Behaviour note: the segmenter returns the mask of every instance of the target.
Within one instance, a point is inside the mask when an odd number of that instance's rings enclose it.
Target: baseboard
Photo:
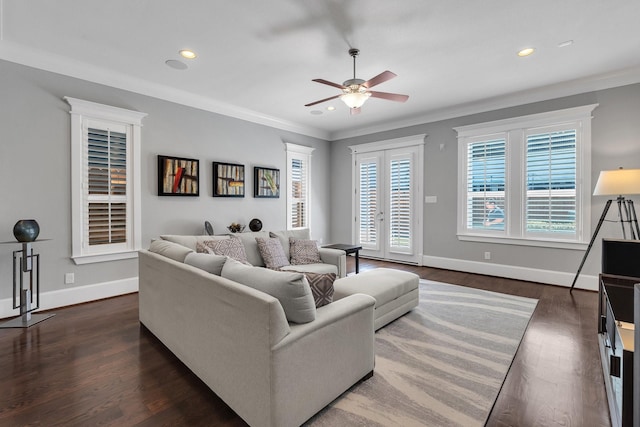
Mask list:
[[[40,307],[37,312],[56,308],[66,306],[122,295],[138,291],[138,277],[134,277],[124,279],[65,289],[40,293]],[[13,303],[11,298],[0,300],[0,319],[19,315],[19,309],[12,309]]]
[[[472,261],[430,256],[423,256],[423,265],[430,267],[461,271],[471,273],[495,276],[567,287],[571,287],[576,273],[571,273],[522,267],[484,262]],[[575,288],[596,291],[598,290],[598,277],[594,276],[581,274],[577,280]]]

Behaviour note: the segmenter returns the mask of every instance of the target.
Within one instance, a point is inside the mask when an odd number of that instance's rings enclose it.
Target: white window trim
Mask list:
[[[583,106],[554,111],[453,128],[458,134],[458,195],[457,218],[457,238],[462,241],[469,241],[582,250],[586,249],[590,235],[591,201],[591,113],[599,104],[591,104]],[[565,124],[571,122],[580,122],[582,126],[578,129],[580,142],[577,148],[576,171],[576,182],[580,184],[580,189],[576,194],[576,204],[580,206],[579,215],[576,219],[578,228],[576,241],[571,241],[546,237],[524,237],[524,233],[513,235],[508,232],[498,235],[478,231],[469,233],[464,223],[466,204],[466,185],[465,178],[466,150],[464,149],[469,142],[480,137],[506,133],[507,141],[507,159],[506,182],[512,182],[513,173],[511,165],[516,160],[522,170],[524,160],[524,152],[515,152],[510,145],[509,138],[524,138],[525,129]],[[522,212],[521,188],[513,194],[506,187],[505,206]]]
[[[305,220],[306,228],[311,228],[311,190],[312,186],[311,181],[312,154],[315,148],[291,143],[284,142],[285,147],[287,167],[287,174],[286,178],[287,186],[286,208],[287,212],[287,229],[292,229],[292,211],[291,207],[293,202],[292,187],[291,179],[292,175],[291,164],[294,159],[302,160],[307,166],[305,171],[306,193]]]
[[[72,258],[76,265],[133,258],[137,258],[137,252],[141,247],[141,173],[140,169],[141,157],[141,132],[142,120],[147,114],[69,97],[63,99],[71,105],[71,189],[72,219]],[[131,165],[129,178],[131,182],[131,213],[132,241],[128,249],[97,254],[86,254],[83,250],[84,229],[83,224],[83,156],[84,138],[83,126],[85,122],[92,119],[111,122],[131,127],[131,141],[130,145],[131,151],[128,157],[128,161]]]

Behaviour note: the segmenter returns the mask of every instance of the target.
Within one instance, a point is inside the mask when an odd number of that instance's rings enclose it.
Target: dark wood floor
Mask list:
[[[0,426],[240,426],[245,425],[226,405],[183,365],[138,322],[137,293],[106,300],[55,310],[56,316],[28,329],[0,329]],[[382,266],[414,271],[423,278],[540,299],[539,303],[488,422],[487,426],[610,426],[596,339],[597,293],[577,290],[572,294],[565,288],[444,270],[361,260],[361,271]],[[349,268],[353,271],[353,259],[349,257]]]

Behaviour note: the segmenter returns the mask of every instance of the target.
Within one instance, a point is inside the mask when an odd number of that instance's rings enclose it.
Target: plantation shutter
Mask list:
[[[484,224],[487,219],[488,212],[486,206],[486,201],[493,199],[498,207],[504,207],[505,183],[506,140],[502,138],[492,140],[475,142],[467,144],[467,159],[466,182],[467,195],[466,214],[466,229],[487,229]],[[503,224],[500,229],[504,228]]]
[[[377,248],[378,242],[377,214],[379,210],[378,205],[378,164],[376,160],[364,160],[359,165],[359,186],[358,190],[359,200],[359,243],[365,248]]]
[[[308,227],[307,220],[307,169],[306,162],[299,158],[293,158],[291,161],[291,196],[292,203],[290,204],[291,226],[293,228],[301,228]]]
[[[526,232],[531,233],[538,233],[569,234],[576,233],[576,128],[552,132],[529,134],[526,139],[527,148],[526,169],[527,184],[526,203]]]
[[[412,160],[409,156],[405,158],[396,158],[391,160],[389,165],[390,193],[389,221],[390,245],[390,249],[396,251],[402,251],[411,250],[412,244],[412,190],[411,186],[412,170]]]
[[[126,243],[128,234],[127,225],[127,136],[126,132],[117,132],[112,130],[89,127],[87,133],[87,147],[85,164],[87,168],[85,202],[86,227],[87,245],[92,246]]]

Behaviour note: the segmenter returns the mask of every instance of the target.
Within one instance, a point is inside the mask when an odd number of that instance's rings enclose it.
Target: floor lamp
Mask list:
[[[633,201],[629,199],[625,199],[624,195],[640,194],[640,169],[623,169],[621,168],[617,170],[601,171],[593,193],[594,196],[617,196],[616,200],[618,207],[618,217],[621,225],[623,238],[627,240],[627,235],[625,223],[628,223],[629,233],[629,238],[635,240],[640,238],[640,231]],[[589,253],[610,207],[614,199],[609,199],[606,203],[604,209],[572,283],[570,290],[572,292]]]

